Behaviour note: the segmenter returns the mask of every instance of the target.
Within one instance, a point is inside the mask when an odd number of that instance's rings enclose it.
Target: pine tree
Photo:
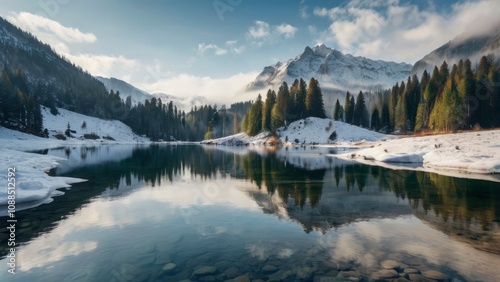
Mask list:
[[[473,116],[473,120],[477,122],[483,128],[487,128],[492,126],[491,119],[492,114],[491,110],[491,102],[490,100],[493,95],[493,86],[495,83],[495,81],[489,81],[488,74],[491,66],[486,56],[483,56],[480,61],[476,74],[476,91],[475,95],[477,102],[477,110],[474,111]]]
[[[204,137],[205,140],[209,140],[212,139],[212,136],[214,128],[211,120],[208,124],[208,127]]]
[[[429,118],[429,126],[432,130],[439,131],[452,131],[464,126],[465,124],[466,115],[463,108],[463,102],[458,93],[457,89],[458,67],[454,65],[451,73],[448,74],[448,79],[443,87],[443,91],[438,94],[434,107]]]
[[[346,96],[344,107],[344,114],[345,122],[351,124],[353,123],[354,107],[352,97],[348,90]]]
[[[322,118],[326,118],[323,100],[321,90],[319,86],[319,82],[316,79],[312,78],[311,79],[308,86],[306,100],[306,107],[308,116]]]
[[[234,115],[233,126],[233,134],[237,134],[240,130],[239,131],[239,126],[238,115],[236,114]]]
[[[379,111],[377,107],[376,106],[372,113],[371,118],[371,123],[370,128],[373,130],[379,130],[380,128],[380,122]]]
[[[292,122],[299,119],[297,112],[296,98],[298,94],[299,90],[299,80],[297,79],[296,78],[290,87],[289,90],[290,99],[288,111],[290,122]]]
[[[262,98],[260,94],[259,94],[257,99],[256,101],[251,107],[249,111],[248,123],[247,134],[251,136],[253,136],[259,133],[262,129],[262,119],[263,107]]]
[[[500,86],[498,82],[500,81],[500,69],[492,64],[488,73],[488,79],[490,83],[491,92],[490,93],[491,119],[491,127],[500,127]]]
[[[337,99],[335,104],[333,116],[334,120],[339,121],[343,120],[343,109],[341,105],[340,104],[339,100]]]
[[[432,75],[428,81],[428,83],[425,83],[426,79],[423,77],[422,81],[426,86],[420,101],[417,111],[414,130],[417,131],[425,129],[429,127],[429,116],[433,109],[440,86],[440,77],[438,68],[435,65]]]
[[[398,102],[399,96],[399,83],[397,83],[392,89],[390,93],[389,102],[388,108],[389,107],[390,122],[389,126],[390,130],[394,130],[396,123],[396,109]]]
[[[65,135],[69,137],[71,137],[71,129],[70,124],[68,121],[66,132],[65,130]]]
[[[301,78],[299,81],[299,84],[298,91],[295,96],[295,113],[297,117],[297,119],[303,119],[307,117],[306,99],[307,93],[307,85],[305,81]]]
[[[468,58],[464,62],[464,75],[462,87],[462,91],[465,92],[460,95],[464,100],[465,104],[466,116],[467,116],[466,121],[466,127],[469,128],[473,126],[477,121],[473,121],[473,115],[474,107],[478,106],[475,100],[475,87],[476,83],[474,75],[471,68],[471,62]]]
[[[388,103],[384,103],[382,107],[381,121],[380,124],[381,129],[385,127],[388,128],[389,128],[390,124],[390,119],[389,108]]]
[[[415,126],[417,113],[419,104],[421,99],[420,84],[417,76],[413,75],[411,81],[409,78],[407,88],[405,101],[406,105],[407,121],[409,122],[408,129],[412,130]]]
[[[264,105],[263,112],[262,125],[262,129],[267,130],[271,130],[271,113],[274,106],[276,102],[276,94],[273,90],[269,89],[267,93],[266,98]]]
[[[368,128],[369,124],[368,117],[368,112],[366,106],[364,95],[362,91],[361,90],[356,99],[356,102],[354,108],[354,123],[352,124],[359,126]]]
[[[273,131],[280,127],[288,124],[288,118],[289,114],[288,111],[290,103],[290,98],[288,86],[286,82],[283,82],[278,91],[276,102],[271,112],[271,126]]]

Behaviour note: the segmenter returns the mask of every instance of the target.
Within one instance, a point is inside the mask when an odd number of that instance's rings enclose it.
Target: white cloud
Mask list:
[[[252,39],[261,39],[269,37],[271,34],[270,29],[270,25],[267,23],[263,21],[255,21],[255,25],[250,27],[248,31],[248,33]]]
[[[86,54],[64,54],[64,56],[72,62],[81,67],[93,75],[96,76],[110,77],[112,73],[113,74],[122,78],[130,73],[139,63],[135,60],[126,58],[123,56],[110,56],[106,55]]]
[[[161,92],[167,93],[177,97],[192,97],[194,92],[198,96],[205,97],[210,103],[225,104],[241,101],[247,99],[255,99],[256,95],[255,93],[248,94],[244,93],[245,86],[258,76],[258,72],[251,72],[238,74],[225,78],[213,78],[207,76],[203,77],[191,75],[186,73],[166,78],[159,79],[158,81],[152,83],[142,84],[140,82],[134,83],[140,88],[152,93]]]
[[[243,53],[246,49],[244,45],[240,45],[240,46],[237,45],[238,41],[236,40],[229,40],[225,42],[225,47],[219,47],[219,46],[215,44],[207,44],[203,42],[203,43],[198,44],[198,52],[200,56],[202,56],[208,51],[213,51],[214,54],[218,56],[226,55],[230,52],[234,54],[239,54]]]
[[[267,23],[267,22],[256,20],[253,26],[249,27],[247,34],[247,39],[252,40],[252,45],[258,47],[264,46],[264,43],[272,43],[278,42],[282,38],[286,39],[290,39],[294,37],[296,32],[298,29],[290,24],[284,23],[280,25],[272,26]]]
[[[26,12],[22,12],[18,13],[11,13],[7,18],[11,23],[40,37],[41,40],[47,39],[47,37],[57,37],[57,39],[67,42],[90,43],[94,43],[97,39],[95,35],[91,33],[85,33],[76,28],[66,27],[55,21],[44,17]]]
[[[243,45],[237,46],[238,41],[236,40],[228,40],[230,41],[226,41],[226,45],[230,50],[231,52],[235,54],[239,54],[243,53],[246,49],[247,48]]]
[[[220,47],[214,44],[209,44],[201,43],[199,44],[198,45],[198,51],[200,55],[204,55],[207,51],[213,50],[214,54],[220,56],[220,55],[224,55],[228,53],[227,49],[220,48]]]
[[[308,11],[309,7],[309,6],[305,4],[305,0],[302,0],[300,3],[300,5],[299,14],[301,18],[306,19],[310,16]]]
[[[497,0],[483,0],[462,2],[454,5],[450,8],[450,13],[438,14],[432,6],[423,10],[416,5],[401,3],[397,0],[386,1],[378,0],[373,1],[363,0],[354,0],[345,6],[329,9],[321,7],[317,7],[313,10],[313,14],[320,17],[330,17],[331,23],[328,29],[318,33],[317,42],[323,42],[333,44],[344,52],[379,59],[401,61],[413,63],[431,51],[464,32],[474,33],[490,31],[491,27],[498,23],[498,14],[500,14],[500,7]]]
[[[284,23],[280,25],[275,27],[277,33],[284,36],[286,38],[292,38],[294,37],[297,30],[297,28],[289,24],[286,24]]]

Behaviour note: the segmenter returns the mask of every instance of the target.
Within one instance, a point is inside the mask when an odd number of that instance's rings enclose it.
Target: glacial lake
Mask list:
[[[15,238],[18,243],[16,276],[6,272],[7,231],[2,227],[0,240],[2,270],[0,281],[313,281],[366,281],[385,277],[390,281],[398,277],[416,281],[427,281],[424,276],[451,281],[498,281],[500,277],[500,182],[449,177],[431,173],[389,169],[358,164],[334,158],[331,154],[342,153],[345,149],[299,147],[265,152],[253,147],[206,147],[194,145],[119,145],[61,148],[39,152],[70,158],[52,171],[53,175],[83,178],[90,181],[75,185],[50,203],[15,213],[19,223]]]

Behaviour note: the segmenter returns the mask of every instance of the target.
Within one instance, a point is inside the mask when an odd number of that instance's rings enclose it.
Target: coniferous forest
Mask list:
[[[335,106],[333,116],[335,120],[342,120],[349,123],[387,132],[397,131],[402,132],[422,131],[431,132],[446,132],[484,128],[500,127],[500,67],[493,63],[495,58],[483,56],[474,71],[470,59],[461,60],[450,68],[445,61],[439,68],[435,66],[431,74],[425,71],[420,79],[415,75],[383,92],[375,93],[375,103],[370,109],[369,119],[365,119],[368,115],[355,107],[363,101],[362,93],[358,94],[354,108],[353,106],[354,99],[348,91],[343,108],[337,99]]]
[[[319,83],[315,78],[311,78],[308,85],[303,79],[296,79],[290,87],[285,81],[279,88],[277,93],[273,90],[269,89],[266,95],[265,102],[259,93],[257,99],[252,105],[243,119],[242,128],[245,133],[252,136],[257,134],[263,130],[274,131],[280,127],[285,126],[294,121],[308,117],[326,118],[326,114],[324,108],[323,97]]]
[[[461,60],[450,68],[445,61],[440,67],[435,67],[431,75],[425,70],[420,79],[415,75],[385,91],[365,94],[375,96],[375,103],[369,108],[365,101],[365,95],[361,90],[355,97],[348,90],[343,104],[337,99],[332,112],[332,119],[363,127],[386,132],[399,132],[403,133],[424,131],[429,132],[449,132],[459,130],[500,127],[500,68],[495,62],[494,58],[483,56],[474,71],[469,59]],[[307,117],[326,118],[321,91],[318,81],[313,77],[307,86],[303,79],[297,80],[290,86],[285,82],[279,87],[278,94],[273,90],[269,89],[264,99],[260,94],[250,108],[243,120],[242,128],[248,135],[255,135],[264,130],[274,131],[278,128],[299,119]]]

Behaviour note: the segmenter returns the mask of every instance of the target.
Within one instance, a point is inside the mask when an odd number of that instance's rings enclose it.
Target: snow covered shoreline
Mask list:
[[[355,161],[366,164],[383,166],[392,169],[402,169],[426,171],[451,176],[490,180],[499,182],[500,166],[500,130],[479,131],[418,137],[399,137],[382,134],[340,122],[328,119],[308,118],[290,124],[286,129],[282,128],[278,130],[280,145],[289,146],[309,146],[353,148],[359,150],[341,154],[330,154],[329,156],[346,160]],[[207,140],[201,143],[221,146],[250,145],[265,145],[269,133],[262,133],[252,138],[240,132],[240,134],[212,140]],[[329,138],[333,132],[337,133],[334,141]]]
[[[5,173],[0,174],[0,183],[7,184],[7,168],[15,168],[15,183],[16,209],[17,211],[52,201],[52,197],[63,194],[59,189],[71,187],[71,184],[87,181],[83,179],[64,177],[50,177],[46,172],[60,164],[58,162],[65,159],[56,157],[23,152],[4,148],[0,148],[1,163],[2,169]],[[7,216],[7,207],[8,197],[7,189],[0,190],[0,216]]]
[[[64,147],[71,147],[116,144],[146,144],[150,143],[149,139],[135,135],[130,128],[121,122],[113,120],[104,120],[79,114],[63,109],[58,109],[60,113],[56,115],[51,114],[45,106],[42,111],[45,126],[49,133],[49,138],[43,138],[8,129],[0,125],[0,169],[5,172],[0,174],[0,185],[6,189],[0,189],[0,216],[5,216],[7,212],[8,195],[7,184],[7,168],[16,168],[15,182],[16,202],[16,210],[20,210],[51,202],[53,197],[64,193],[58,189],[70,188],[72,184],[87,181],[82,179],[63,177],[52,177],[45,173],[54,168],[61,166],[61,162],[67,158],[30,153],[34,151]],[[57,139],[55,135],[64,135],[69,123],[71,127],[73,138],[62,140]],[[95,134],[102,138],[95,140],[85,139],[84,134]],[[106,140],[102,136],[108,136],[119,141]]]
[[[387,141],[374,143],[371,148],[366,148],[352,153],[337,155],[335,157],[355,160],[366,164],[387,166],[389,168],[404,168],[427,171],[456,176],[469,177],[469,174],[500,174],[500,130],[491,130],[489,131],[483,131],[436,135],[420,137],[405,137]],[[491,180],[500,181],[495,177],[491,177]]]

